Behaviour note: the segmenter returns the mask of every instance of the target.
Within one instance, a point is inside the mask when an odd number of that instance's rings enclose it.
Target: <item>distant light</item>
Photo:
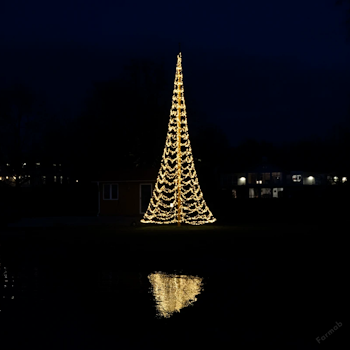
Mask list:
[[[8,179],[8,176],[6,176],[6,179]]]
[[[56,164],[53,164],[53,166],[56,166]]]
[[[23,166],[27,165],[25,164],[27,163],[23,163]]]
[[[1,182],[2,178],[0,175],[0,180]]]
[[[173,203],[172,204],[171,202],[170,207],[173,207]]]
[[[201,162],[201,159],[198,159],[199,162]]]
[[[240,177],[238,180],[238,185],[245,185],[246,183],[246,178],[244,177]]]
[[[5,164],[8,166],[10,166],[10,164],[8,163]]]
[[[347,181],[347,177],[343,177],[342,180],[343,183]]]
[[[35,164],[39,166],[40,164],[41,163],[37,163]]]
[[[78,182],[78,180],[75,181]]]
[[[293,182],[301,182],[302,178],[302,177],[299,173],[298,175],[294,175],[292,176]]]

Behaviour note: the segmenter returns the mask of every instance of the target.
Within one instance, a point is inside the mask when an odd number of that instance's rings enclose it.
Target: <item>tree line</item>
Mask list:
[[[0,91],[0,167],[8,163],[19,187],[21,181],[18,176],[23,172],[22,163],[28,161],[58,161],[88,180],[98,176],[98,172],[126,168],[159,167],[164,146],[170,110],[172,87],[167,81],[164,66],[147,60],[131,60],[116,80],[94,82],[92,91],[86,96],[84,107],[75,118],[69,119],[50,113],[44,101],[25,85],[16,85]],[[345,168],[348,172],[349,128],[338,124],[332,136],[326,140],[315,137],[279,147],[268,141],[259,141],[248,139],[236,147],[231,147],[225,132],[217,125],[205,121],[200,106],[187,107],[190,138],[198,172],[209,181],[219,171],[228,167],[240,169],[256,164],[265,156],[272,162],[285,167],[310,168]]]

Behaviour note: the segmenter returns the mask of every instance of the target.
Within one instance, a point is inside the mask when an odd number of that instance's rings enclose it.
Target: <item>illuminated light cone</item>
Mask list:
[[[168,132],[160,168],[154,190],[147,210],[145,213],[141,223],[166,224],[177,223],[179,227],[183,223],[194,225],[202,225],[208,223],[212,223],[216,221],[208,207],[204,199],[198,180],[195,168],[189,136],[184,95],[183,77],[182,70],[182,58],[181,51],[177,57],[177,62],[169,124],[168,125]]]

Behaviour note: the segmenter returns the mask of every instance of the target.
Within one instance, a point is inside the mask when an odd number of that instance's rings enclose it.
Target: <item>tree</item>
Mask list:
[[[23,163],[26,158],[31,153],[33,144],[40,133],[40,128],[41,122],[40,118],[41,112],[39,107],[37,98],[31,89],[21,84],[19,84],[0,91],[0,153],[3,157],[2,162],[10,164],[7,168],[11,175],[15,177],[16,183],[16,187],[19,187],[26,179],[20,176],[23,174]]]
[[[147,210],[141,222],[146,223],[167,224],[176,223],[180,226],[181,222],[193,225],[199,225],[216,222],[216,220],[206,204],[199,184],[195,168],[189,136],[184,95],[181,52],[177,57],[177,62],[169,124],[168,125],[168,132],[156,184]]]
[[[350,0],[336,0],[335,3],[338,6],[342,5],[346,5],[346,19],[345,23],[347,27],[348,33],[348,35],[347,40],[350,41]]]
[[[86,102],[85,109],[77,121],[75,126],[77,142],[76,157],[84,163],[92,163],[100,169],[114,169],[122,167],[149,166],[155,165],[155,160],[158,155],[157,148],[160,144],[158,136],[160,131],[165,129],[166,125],[164,114],[167,110],[166,105],[162,96],[165,87],[163,67],[153,62],[144,60],[132,60],[124,68],[123,74],[116,80],[94,82],[92,91]]]

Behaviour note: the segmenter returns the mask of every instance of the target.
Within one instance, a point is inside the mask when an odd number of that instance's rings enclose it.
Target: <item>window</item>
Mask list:
[[[280,198],[282,194],[281,193],[283,190],[283,188],[273,188],[273,198]]]
[[[42,180],[43,184],[46,184],[46,176],[42,176]]]
[[[302,180],[302,176],[300,175],[293,175],[292,178],[293,182],[301,182]]]
[[[251,188],[249,188],[249,198],[258,198],[258,193],[259,189]]]
[[[304,185],[315,185],[315,177],[311,176],[306,177],[308,178],[304,178]]]
[[[54,182],[56,183],[57,180],[57,176],[54,176]]]
[[[270,173],[262,173],[262,183],[267,184],[271,183],[270,182]]]
[[[261,198],[271,198],[271,188],[261,188]]]
[[[244,177],[240,177],[238,180],[237,184],[240,185],[245,185],[246,183],[246,178]]]
[[[282,178],[282,176],[281,172],[272,172],[272,179],[273,183],[280,183]]]
[[[60,184],[62,184],[63,180],[63,176],[60,176]]]
[[[248,183],[251,184],[255,184],[257,180],[258,180],[257,175],[256,173],[249,173],[248,176]]]
[[[118,184],[104,184],[103,193],[103,199],[106,200],[118,200]]]

